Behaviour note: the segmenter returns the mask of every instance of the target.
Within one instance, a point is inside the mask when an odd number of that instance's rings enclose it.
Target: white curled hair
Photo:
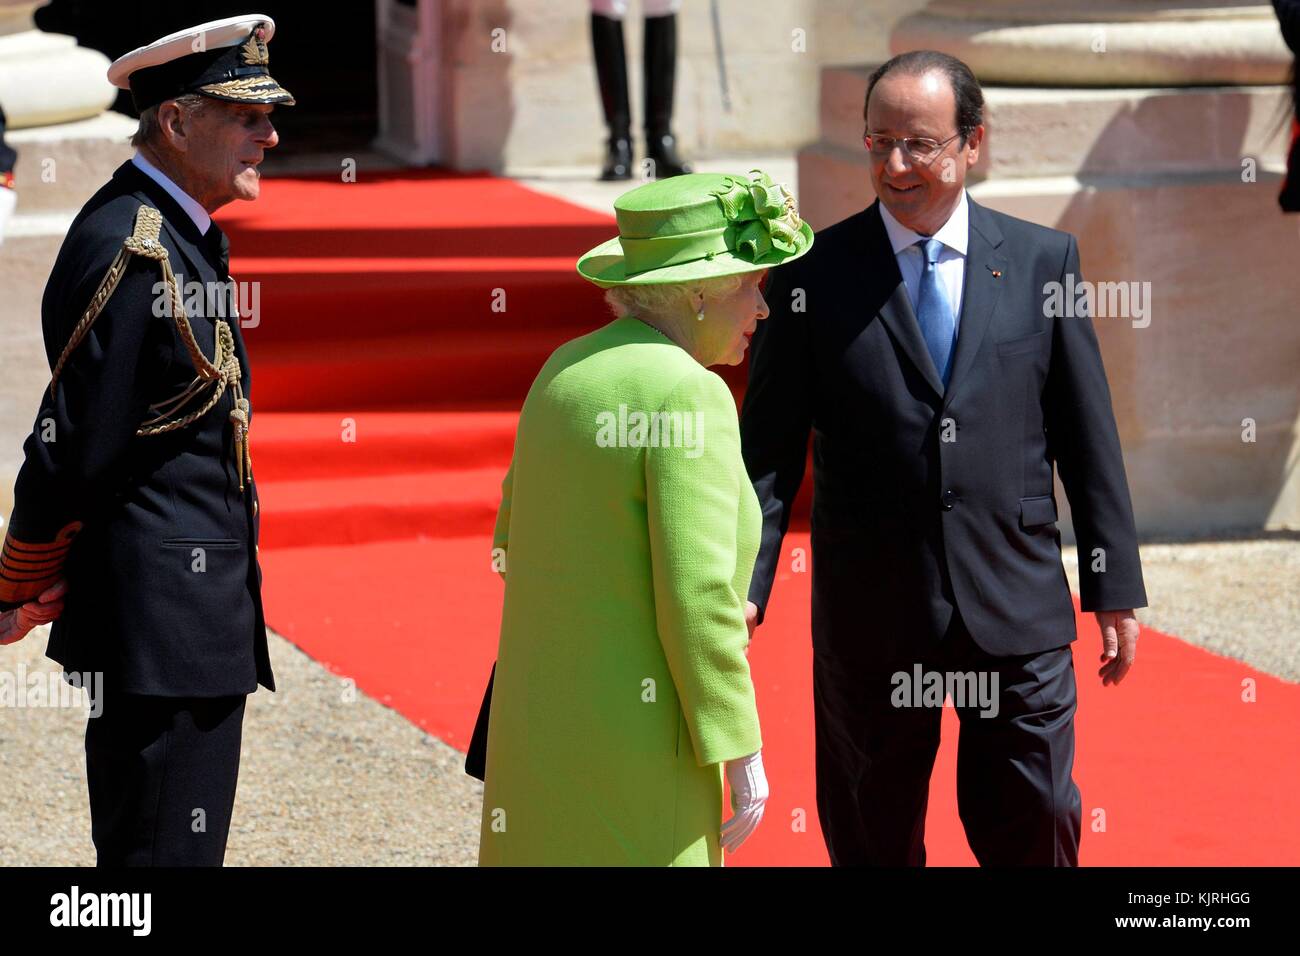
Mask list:
[[[742,285],[742,274],[734,274],[676,283],[616,286],[605,290],[605,301],[617,318],[630,314],[645,317],[662,317],[679,316],[695,311],[693,297],[702,291],[706,300],[724,299],[736,293]]]

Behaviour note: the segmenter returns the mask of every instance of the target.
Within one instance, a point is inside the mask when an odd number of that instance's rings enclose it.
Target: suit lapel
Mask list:
[[[961,313],[952,372],[942,406],[946,410],[957,390],[969,374],[985,334],[991,322],[1003,283],[1007,281],[1008,267],[1006,258],[997,251],[1004,238],[989,211],[968,198],[969,218],[969,239],[965,266]]]
[[[942,397],[944,387],[923,338],[880,213],[878,199],[868,210],[866,220],[867,262],[877,262],[883,264],[881,273],[887,294],[878,314],[895,341],[922,375],[937,397]]]

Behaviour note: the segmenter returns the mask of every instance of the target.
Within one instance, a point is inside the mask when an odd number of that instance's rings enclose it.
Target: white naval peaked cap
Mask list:
[[[273,18],[263,14],[246,14],[208,22],[167,35],[120,57],[109,66],[108,79],[117,88],[130,90],[137,109],[141,110],[186,93],[196,93],[233,102],[294,104],[293,97],[270,76],[267,44],[276,32]]]

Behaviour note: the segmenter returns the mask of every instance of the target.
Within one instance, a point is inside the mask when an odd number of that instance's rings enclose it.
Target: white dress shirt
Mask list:
[[[964,274],[969,235],[969,212],[966,192],[963,188],[959,202],[948,219],[933,236],[943,243],[936,266],[940,281],[954,310],[954,328],[959,332],[959,327],[964,287]],[[920,279],[924,266],[924,255],[922,247],[914,244],[926,238],[899,223],[882,202],[879,209],[915,314]]]
[[[131,160],[134,165],[166,191],[190,217],[198,228],[201,235],[207,234],[212,219],[199,203],[182,190],[175,182],[150,163],[137,151]]]

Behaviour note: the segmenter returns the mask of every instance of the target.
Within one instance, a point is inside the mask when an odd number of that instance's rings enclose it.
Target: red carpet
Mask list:
[[[575,256],[612,233],[610,220],[498,179],[425,173],[344,184],[332,179],[267,180],[259,203],[233,207],[220,220],[231,236],[236,278],[261,280],[261,323],[245,332],[253,362],[253,457],[263,508],[263,558],[268,622],[298,646],[429,732],[464,749],[495,651],[502,585],[490,565],[490,535],[521,398],[541,362],[557,344],[607,320],[598,294],[572,273]],[[1082,862],[1092,865],[1300,864],[1300,827],[1291,811],[1300,780],[1300,689],[1156,632],[1143,631],[1138,665],[1121,687],[1102,688],[1096,676],[1098,636],[1088,615],[1075,645],[1079,698],[1077,778],[1085,799]],[[751,651],[773,796],[762,826],[728,865],[825,864],[815,808],[807,574],[790,574],[778,583],[772,610]],[[956,715],[949,711],[934,776],[926,844],[933,864],[973,864],[955,810]],[[1258,703],[1241,703],[1241,681],[1256,679]],[[806,534],[795,533],[786,547],[807,546]]]

